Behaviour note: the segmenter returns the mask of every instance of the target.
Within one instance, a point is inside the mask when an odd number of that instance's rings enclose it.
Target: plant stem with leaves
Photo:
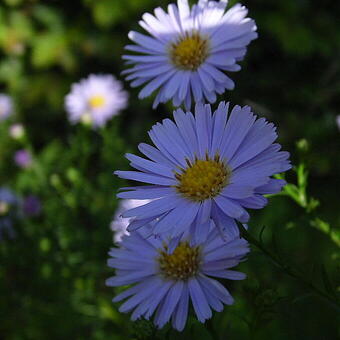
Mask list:
[[[282,260],[281,257],[276,254],[269,249],[265,247],[262,241],[259,241],[246,230],[242,224],[238,223],[238,227],[240,232],[241,237],[248,241],[252,245],[256,247],[265,255],[278,267],[282,269],[285,273],[294,278],[303,284],[307,287],[314,293],[325,300],[337,309],[340,309],[340,303],[339,298],[333,288],[324,270],[323,271],[323,276],[325,285],[327,288],[327,292],[323,290],[317,286],[312,282],[306,279],[305,275],[299,270],[289,265]]]

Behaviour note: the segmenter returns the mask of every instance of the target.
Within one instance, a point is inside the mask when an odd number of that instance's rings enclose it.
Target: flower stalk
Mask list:
[[[257,248],[266,256],[278,267],[284,271],[287,274],[300,282],[308,288],[316,295],[320,297],[325,300],[335,308],[339,310],[340,308],[340,303],[339,298],[335,295],[329,293],[321,289],[312,282],[308,280],[302,272],[297,269],[286,263],[276,254],[269,249],[264,246],[262,242],[258,240],[252,235],[248,232],[242,224],[238,222],[238,227],[240,232],[240,236]]]

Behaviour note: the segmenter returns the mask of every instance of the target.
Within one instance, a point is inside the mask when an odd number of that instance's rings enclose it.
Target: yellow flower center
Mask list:
[[[176,173],[176,177],[179,183],[176,187],[177,191],[185,197],[196,202],[200,202],[218,195],[221,191],[229,182],[231,171],[220,159],[220,158],[217,154],[213,160],[208,158],[208,155],[205,160],[201,160],[197,159],[192,165],[187,159],[188,167],[181,173]]]
[[[185,37],[181,37],[176,43],[172,43],[170,47],[170,58],[173,64],[178,68],[182,70],[188,70],[193,71],[198,69],[201,64],[205,61],[208,56],[209,52],[209,43],[207,39],[201,37],[196,31],[192,33],[186,33]]]
[[[177,247],[172,254],[167,254],[167,246],[165,246],[165,250],[162,250],[158,259],[161,271],[164,276],[171,279],[178,280],[186,280],[191,277],[195,276],[198,272],[200,263],[200,247],[190,247],[187,242],[181,242]]]
[[[4,202],[5,201],[0,201],[0,216],[6,215],[7,214],[9,210],[9,206],[8,203]]]
[[[96,95],[96,96],[91,97],[88,102],[90,107],[93,109],[95,109],[103,107],[105,103],[105,99],[104,97],[100,95]]]

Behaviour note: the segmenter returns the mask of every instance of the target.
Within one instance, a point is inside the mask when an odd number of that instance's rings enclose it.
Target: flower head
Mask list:
[[[71,91],[65,98],[65,106],[69,115],[69,119],[73,124],[81,121],[96,127],[104,126],[109,119],[118,114],[120,110],[126,108],[128,96],[124,90],[123,92],[122,84],[111,75],[91,75],[87,78],[82,80],[78,83],[74,84]]]
[[[125,235],[129,235],[127,228],[132,219],[130,218],[124,218],[121,216],[124,211],[137,207],[146,203],[150,202],[150,200],[141,200],[127,199],[123,199],[125,200],[121,200],[114,216],[114,218],[112,222],[111,223],[111,229],[114,233],[114,242],[117,243],[121,242],[123,236]]]
[[[245,224],[249,220],[249,215],[245,208],[260,209],[267,205],[267,200],[263,195],[279,192],[286,181],[271,178],[272,175],[291,169],[288,152],[282,152],[279,144],[273,144],[277,137],[275,126],[252,113],[250,107],[234,106],[228,118],[229,104],[222,102],[212,115],[210,105],[197,104],[195,115],[178,110],[174,112],[175,123],[167,118],[154,126],[148,134],[156,147],[141,143],[138,148],[149,160],[130,154],[125,155],[137,171],[115,171],[118,177],[147,183],[152,185],[128,188],[118,194],[119,198],[140,199],[153,199],[151,203],[126,211],[122,217],[135,217],[128,228],[130,232],[154,220],[152,231],[155,235],[171,231],[173,237],[179,236],[188,231],[188,226],[201,242],[207,235],[206,223],[211,217],[225,239],[237,229],[234,218]]]
[[[339,130],[340,130],[340,116],[339,114],[336,118],[336,123]]]
[[[16,210],[18,204],[18,200],[15,194],[9,189],[5,187],[1,187],[0,190],[0,241],[6,233],[11,239],[16,235],[12,227],[12,223]]]
[[[145,98],[158,89],[158,93],[154,102],[154,108],[161,102],[166,102],[172,99],[174,105],[179,107],[184,101],[186,108],[190,108],[193,98],[196,103],[206,101],[212,103],[216,101],[216,94],[221,94],[234,88],[234,82],[224,73],[238,71],[241,67],[236,63],[244,59],[247,45],[257,37],[255,21],[247,17],[247,9],[238,4],[226,11],[227,0],[217,1],[200,0],[197,5],[190,7],[187,0],[178,0],[178,5],[170,4],[167,13],[160,8],[156,8],[153,15],[147,13],[143,15],[143,19],[139,24],[152,36],[148,36],[133,31],[129,33],[129,38],[137,45],[127,45],[126,49],[140,54],[122,56],[132,68],[125,71],[126,79],[132,81],[131,86],[145,85],[139,95],[140,98]]]
[[[0,121],[3,120],[7,119],[12,113],[13,111],[13,105],[12,100],[10,96],[4,94],[0,94]]]
[[[28,168],[31,166],[32,162],[32,157],[29,151],[28,151],[24,149],[17,151],[14,156],[14,160],[17,165],[22,168]]]
[[[154,323],[161,329],[171,318],[173,327],[180,331],[185,327],[190,300],[200,323],[212,317],[212,309],[219,312],[223,310],[223,304],[231,305],[234,301],[227,289],[220,283],[211,277],[223,278],[233,280],[241,280],[245,278],[245,274],[228,269],[237,265],[249,251],[247,242],[237,236],[225,243],[221,240],[216,229],[207,227],[209,232],[206,241],[198,246],[191,243],[190,238],[170,239],[166,236],[162,237],[147,237],[146,230],[133,232],[130,236],[124,236],[119,249],[113,248],[109,254],[112,258],[108,260],[108,265],[116,269],[116,275],[106,281],[108,286],[121,286],[133,284],[133,286],[115,297],[113,301],[117,302],[127,298],[120,308],[121,312],[132,312],[131,320],[135,320],[142,317],[149,319],[155,312]]]
[[[33,195],[28,195],[28,196],[24,198],[22,205],[23,211],[26,216],[37,216],[40,214],[41,210],[41,203],[40,199],[37,196]]]
[[[18,123],[16,124],[11,125],[9,129],[9,133],[12,138],[17,140],[22,138],[25,134],[25,130],[23,125]]]

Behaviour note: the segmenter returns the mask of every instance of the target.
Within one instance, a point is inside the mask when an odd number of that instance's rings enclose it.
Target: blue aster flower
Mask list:
[[[18,204],[18,200],[15,194],[9,189],[5,187],[1,187],[0,190],[0,240],[6,235],[11,238],[15,237],[15,233],[12,226],[13,224],[13,218]]]
[[[135,217],[127,229],[133,231],[154,220],[153,234],[160,234],[171,231],[173,237],[180,236],[191,224],[195,226],[193,232],[199,234],[203,240],[207,233],[206,225],[211,217],[223,237],[227,238],[237,227],[234,219],[246,224],[249,218],[246,208],[257,209],[263,208],[267,203],[267,199],[262,195],[278,193],[286,181],[271,178],[272,175],[290,169],[289,153],[280,151],[281,146],[274,142],[278,137],[274,125],[253,114],[250,107],[234,106],[228,118],[229,104],[222,102],[212,115],[210,105],[197,104],[195,116],[189,112],[185,113],[180,109],[174,112],[175,123],[169,119],[155,125],[148,134],[156,147],[143,143],[139,145],[139,149],[148,159],[131,154],[125,155],[137,171],[115,171],[118,177],[146,183],[151,185],[126,188],[116,196],[121,198],[138,199],[153,199],[152,202],[124,212],[122,217]]]
[[[133,31],[129,33],[129,38],[136,44],[126,46],[127,50],[138,53],[134,55],[124,55],[123,58],[133,67],[123,72],[131,82],[132,87],[145,85],[139,95],[140,99],[147,97],[152,93],[158,90],[154,106],[172,99],[174,105],[179,107],[184,101],[186,108],[190,108],[192,101],[199,102],[207,101],[211,103],[216,102],[216,94],[221,94],[234,88],[234,83],[225,73],[239,71],[241,67],[236,63],[244,59],[248,43],[257,37],[255,21],[246,17],[248,12],[246,8],[237,3],[226,12],[227,0],[217,1],[200,0],[191,9],[187,0],[177,0],[178,5],[170,4],[167,13],[160,8],[156,8],[153,15],[148,13],[144,14],[139,24],[148,32],[149,36]]]
[[[142,317],[148,319],[154,314],[154,324],[161,329],[171,318],[173,328],[182,331],[186,323],[190,301],[199,321],[203,323],[212,316],[212,309],[219,312],[223,310],[224,304],[229,305],[233,304],[234,300],[226,288],[212,277],[234,280],[241,280],[245,278],[245,274],[228,269],[237,265],[249,251],[247,242],[236,235],[230,242],[223,242],[219,236],[216,228],[209,228],[209,233],[206,241],[198,246],[193,245],[190,238],[172,239],[166,237],[148,237],[147,230],[133,232],[128,236],[124,236],[119,248],[113,248],[109,254],[112,258],[108,262],[109,266],[116,269],[116,275],[106,281],[108,286],[117,286],[134,285],[112,299],[115,303],[126,299],[119,309],[122,312],[132,312],[131,319],[135,320]]]
[[[0,121],[5,120],[10,116],[12,115],[13,111],[13,102],[11,97],[5,94],[0,93]]]
[[[22,205],[22,209],[24,214],[29,217],[32,217],[40,215],[42,209],[42,205],[40,200],[37,196],[33,195],[29,195],[23,199]]]

